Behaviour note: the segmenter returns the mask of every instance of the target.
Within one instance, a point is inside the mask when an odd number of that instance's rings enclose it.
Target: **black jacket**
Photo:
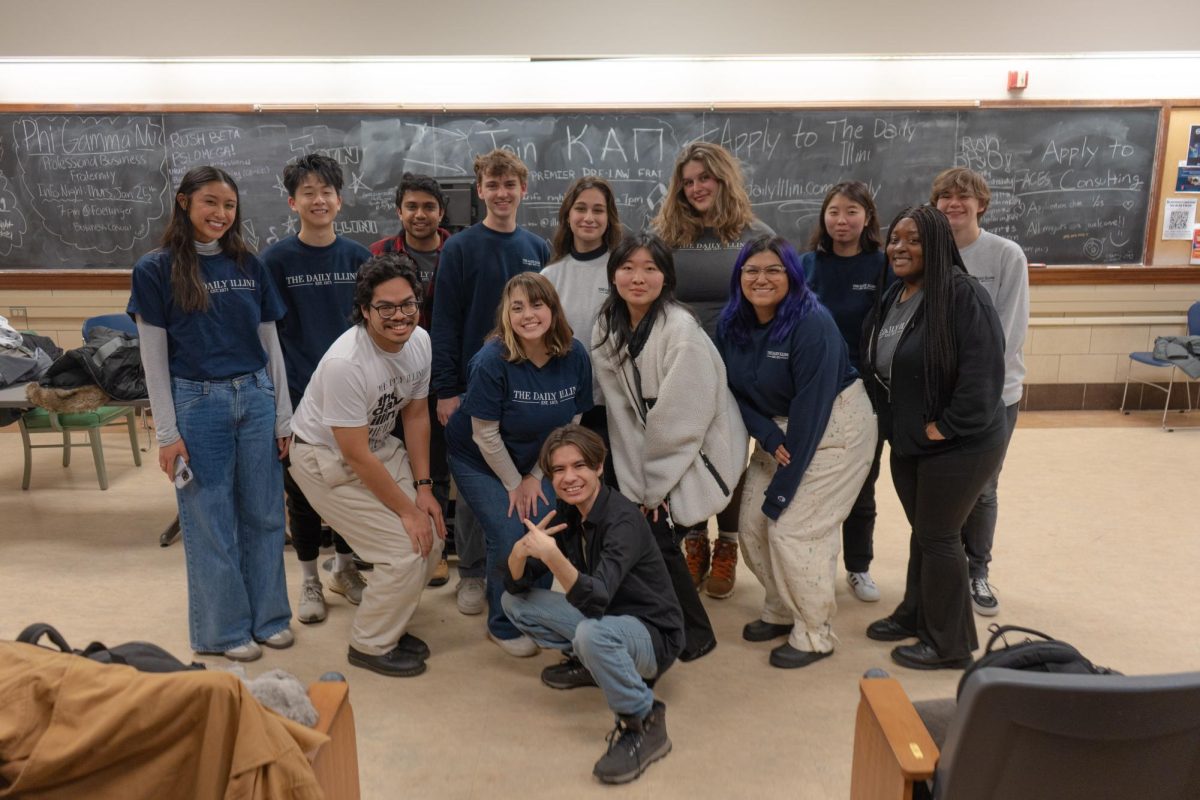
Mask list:
[[[961,272],[953,277],[954,335],[958,356],[956,381],[944,390],[942,409],[935,422],[945,441],[927,439],[924,426],[933,418],[925,405],[924,348],[927,297],[901,335],[892,363],[890,388],[876,369],[876,357],[878,329],[905,285],[897,281],[884,295],[879,313],[868,318],[863,363],[865,375],[878,415],[881,437],[887,438],[894,451],[905,456],[928,455],[958,449],[964,452],[981,452],[1003,443],[1006,427],[1005,407],[1001,397],[1004,380],[1004,339],[1001,324],[990,297],[975,279]]]
[[[661,553],[651,533],[648,523],[636,505],[607,486],[601,486],[598,496],[586,519],[572,506],[559,501],[557,517],[569,526],[555,536],[558,547],[579,572],[578,578],[565,597],[588,618],[621,615],[634,616],[645,625],[652,638],[659,674],[667,670],[684,645],[683,616]],[[515,581],[508,570],[504,570],[506,589],[515,595],[525,592],[549,570],[541,560],[528,558],[524,574]]]
[[[147,397],[145,377],[140,357],[139,339],[135,336],[98,325],[94,328],[83,346],[68,351],[56,360],[40,381],[41,386],[57,388],[71,388],[96,384],[115,400],[133,400]]]

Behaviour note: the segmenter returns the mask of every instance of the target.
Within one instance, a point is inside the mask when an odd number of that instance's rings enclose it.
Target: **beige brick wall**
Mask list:
[[[68,349],[79,346],[82,342],[81,332],[83,321],[90,317],[105,314],[123,312],[128,301],[128,290],[40,290],[0,290],[0,315],[5,316],[13,327],[22,330],[32,330],[52,338],[61,347]]]
[[[1027,369],[1026,384],[1123,383],[1130,365],[1129,352],[1152,350],[1155,337],[1186,334],[1186,314],[1189,306],[1200,299],[1200,284],[1180,285],[1092,286],[1036,286],[1031,288],[1031,320],[1024,350]],[[1162,380],[1161,370],[1134,363],[1132,376],[1150,380]]]

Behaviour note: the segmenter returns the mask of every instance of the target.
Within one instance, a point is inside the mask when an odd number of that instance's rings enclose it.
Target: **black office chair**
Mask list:
[[[940,753],[897,681],[890,678],[863,678],[856,726],[851,795],[855,800],[922,797],[926,781],[933,780],[932,797],[944,800],[1030,800],[1052,798],[1191,800],[1200,797],[1200,672],[1152,676],[1053,674],[984,667],[971,675],[964,686]]]

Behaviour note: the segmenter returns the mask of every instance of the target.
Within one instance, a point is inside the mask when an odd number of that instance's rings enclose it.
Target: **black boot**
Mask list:
[[[634,781],[652,763],[668,754],[672,746],[667,734],[665,719],[665,704],[655,699],[649,713],[642,720],[634,716],[619,715],[615,729],[608,735],[608,750],[595,765],[593,773],[602,783],[619,784]]]

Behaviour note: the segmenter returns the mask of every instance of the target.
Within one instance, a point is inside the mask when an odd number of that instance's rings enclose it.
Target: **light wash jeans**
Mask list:
[[[500,599],[505,589],[501,570],[507,570],[507,561],[513,546],[528,531],[515,511],[511,517],[507,515],[509,499],[507,490],[490,470],[480,470],[471,461],[449,456],[450,467],[455,483],[481,528],[486,549],[485,569],[488,610],[488,629],[497,639],[508,640],[519,637],[520,633],[505,615]],[[533,520],[539,520],[554,507],[555,495],[549,480],[544,479],[542,483],[543,493],[550,503],[548,507],[538,501]],[[540,588],[549,588],[553,578],[549,574],[538,584]]]
[[[291,616],[286,590],[283,555],[284,533],[283,471],[275,438],[275,391],[265,369],[229,380],[196,382],[176,377],[172,379],[177,425],[188,452],[193,479],[185,488],[176,490],[188,578],[189,633],[192,649],[201,653],[220,653],[256,640],[262,641],[288,627]]]
[[[651,711],[654,695],[644,680],[656,676],[657,664],[651,636],[645,625],[636,617],[627,615],[604,616],[598,619],[588,618],[568,602],[564,594],[544,589],[533,589],[523,594],[503,593],[503,608],[517,628],[527,634],[541,647],[573,652],[591,673],[613,713],[643,718]]]

